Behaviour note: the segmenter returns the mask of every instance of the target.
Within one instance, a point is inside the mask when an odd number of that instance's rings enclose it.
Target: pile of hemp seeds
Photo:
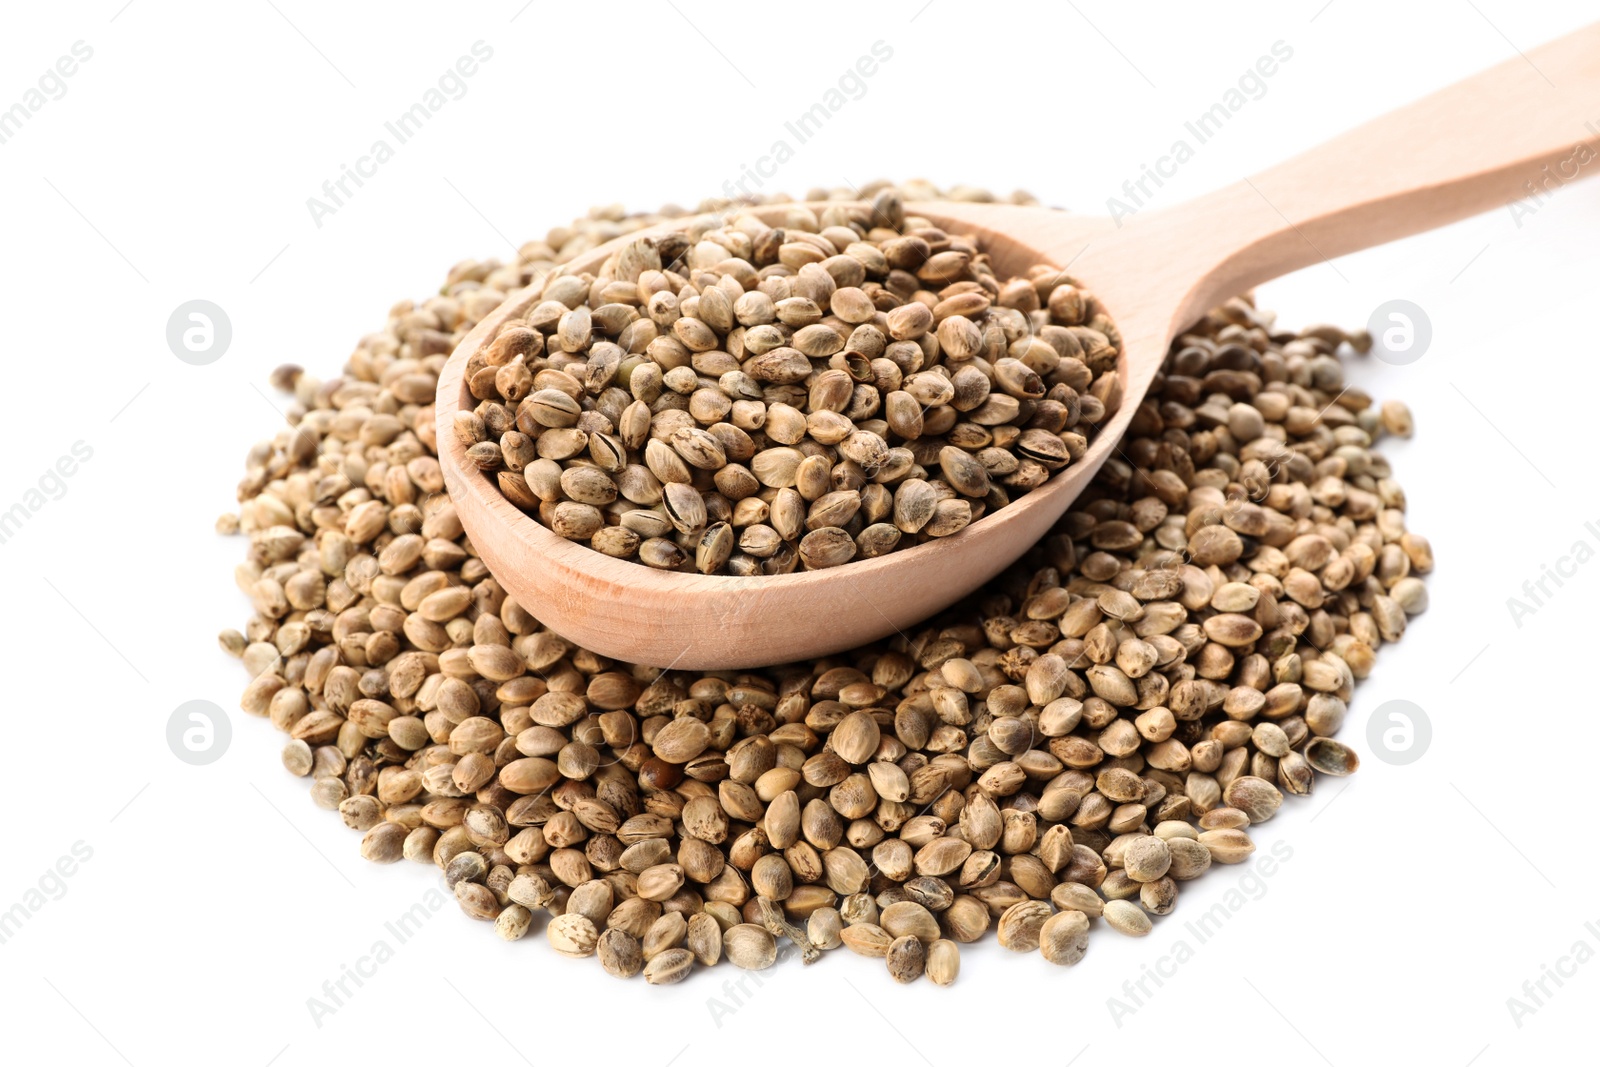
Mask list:
[[[437,375],[457,342],[511,292],[596,245],[689,212],[671,207],[646,215],[603,207],[520,248],[515,262],[464,261],[450,270],[437,296],[395,304],[383,329],[361,339],[341,375],[323,380],[287,365],[272,380],[294,396],[286,427],[249,451],[236,510],[217,529],[250,538],[235,579],[254,609],[244,629],[219,635],[251,676],[240,705],[288,734],[282,764],[358,833],[365,858],[437,865],[463,911],[512,941],[537,933],[560,955],[597,958],[608,973],[666,985],[722,960],[759,970],[795,953],[809,963],[840,948],[883,960],[896,981],[954,982],[963,945],[994,929],[1002,946],[1068,966],[1082,959],[1095,926],[1141,937],[1176,906],[1183,882],[1252,855],[1251,829],[1324,777],[1354,772],[1358,756],[1337,739],[1355,683],[1425,605],[1431,547],[1404,527],[1405,498],[1375,442],[1413,432],[1409,410],[1345,386],[1341,356],[1367,351],[1369,338],[1325,326],[1285,333],[1246,297],[1228,301],[1179,338],[1115,454],[1051,535],[978,594],[911,633],[842,655],[760,671],[671,672],[604,659],[551,633],[504,593],[463,535],[438,464],[432,404]],[[992,199],[980,189],[878,184],[862,190],[812,190],[806,201]],[[709,201],[694,214],[707,232],[743,205]]]

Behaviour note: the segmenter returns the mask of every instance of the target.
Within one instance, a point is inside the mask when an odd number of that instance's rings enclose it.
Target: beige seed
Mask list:
[[[1311,740],[1305,747],[1304,754],[1307,763],[1318,772],[1338,776],[1344,776],[1353,773],[1359,766],[1359,758],[1352,748],[1330,738],[1320,737]]]
[[[667,900],[674,896],[683,885],[685,876],[683,868],[676,864],[659,864],[647,869],[638,876],[637,893],[644,899],[658,902]]]
[[[574,958],[580,958],[594,954],[600,936],[591,920],[584,916],[575,914],[564,914],[551,920],[547,928],[547,937],[553,949],[562,955]]]
[[[1171,855],[1168,842],[1156,836],[1144,836],[1136,839],[1123,850],[1122,861],[1127,875],[1135,881],[1142,883],[1153,881],[1164,876],[1170,867]]]
[[[883,929],[892,937],[913,936],[925,941],[935,941],[940,935],[938,923],[927,908],[913,901],[894,902],[881,910],[879,922]]]
[[[764,818],[768,840],[775,849],[786,849],[799,838],[801,815],[797,794],[791,789],[777,795],[769,804]]]
[[[938,495],[931,484],[919,479],[909,479],[896,489],[893,516],[895,526],[905,533],[918,533],[933,520],[939,503]]]
[[[405,828],[392,822],[381,822],[367,831],[362,840],[360,850],[363,858],[376,863],[395,863],[403,857],[403,846],[407,832]]]
[[[934,508],[932,517],[923,528],[923,532],[932,537],[945,537],[959,532],[972,522],[972,507],[967,500],[950,499],[939,501]]]
[[[565,428],[575,425],[582,410],[577,400],[558,390],[552,389],[541,389],[527,398],[522,407],[538,425],[555,428]]]
[[[1196,878],[1210,867],[1212,859],[1211,851],[1197,838],[1182,837],[1167,840],[1170,862],[1167,874],[1174,879],[1181,881]]]
[[[313,766],[313,757],[311,747],[303,740],[296,739],[289,742],[282,751],[282,760],[284,767],[291,773],[301,778],[311,773]]]
[[[846,948],[859,955],[876,958],[882,958],[886,956],[893,939],[883,928],[869,922],[858,922],[846,926],[841,932],[841,939]]]
[[[723,956],[735,966],[747,970],[763,970],[776,963],[777,949],[776,940],[770,932],[757,924],[742,923],[723,931]]]
[[[891,942],[885,957],[888,970],[894,981],[903,984],[914,982],[924,974],[926,966],[926,950],[922,941],[912,936],[902,936]]]
[[[1230,806],[1246,813],[1252,824],[1263,822],[1272,817],[1282,804],[1282,793],[1270,782],[1258,777],[1246,775],[1235,779],[1223,790],[1223,799]]]
[[[723,931],[716,919],[709,913],[702,912],[689,917],[686,924],[685,945],[693,954],[697,962],[704,966],[713,966],[721,959],[723,944]]]
[[[1419,614],[1427,609],[1428,603],[1427,587],[1419,578],[1409,576],[1398,580],[1390,590],[1390,596],[1408,616]]]
[[[1290,744],[1287,736],[1281,727],[1274,723],[1264,722],[1256,725],[1252,734],[1251,741],[1259,751],[1275,758],[1282,758],[1290,753]]]
[[[1164,877],[1156,880],[1144,883],[1140,887],[1138,897],[1140,904],[1150,915],[1165,915],[1170,913],[1176,905],[1178,887],[1175,879],[1171,877]]]
[[[1074,882],[1062,882],[1051,891],[1051,903],[1062,912],[1077,911],[1091,918],[1101,916],[1105,901],[1089,886]]]
[[[942,837],[928,843],[916,853],[914,863],[916,872],[920,875],[937,877],[948,875],[962,867],[972,852],[972,846],[966,841],[951,837]]]
[[[687,534],[698,533],[707,523],[707,513],[704,500],[698,490],[686,483],[670,482],[664,486],[663,508],[668,519],[679,532]]]
[[[1049,904],[1038,900],[1025,900],[1011,906],[1001,915],[997,928],[999,941],[1002,946],[1015,952],[1028,952],[1039,948],[1042,928],[1052,913]]]
[[[685,979],[693,968],[695,958],[689,950],[682,948],[670,948],[657,955],[644,964],[643,971],[646,982],[653,985],[664,985],[675,984]]]
[[[828,950],[839,947],[842,943],[843,920],[839,911],[832,907],[821,907],[812,912],[807,921],[806,931],[808,940],[819,949]]]
[[[532,912],[527,908],[518,904],[511,904],[503,909],[495,921],[496,934],[502,939],[508,941],[520,940],[530,929],[533,917]]]
[[[759,858],[750,870],[751,888],[762,898],[778,901],[787,899],[794,890],[793,874],[787,860],[781,855],[769,854]]]
[[[459,907],[467,917],[484,921],[493,921],[497,919],[501,909],[495,894],[486,886],[467,881],[462,881],[455,884],[454,893]]]
[[[1106,903],[1103,912],[1103,916],[1108,925],[1119,932],[1131,937],[1144,937],[1154,928],[1149,918],[1139,905],[1127,900],[1111,900]]]
[[[853,558],[856,551],[855,542],[846,531],[835,527],[830,527],[809,532],[801,541],[798,549],[801,562],[809,569],[822,569],[841,565]]]
[[[639,973],[644,964],[641,946],[637,938],[623,930],[613,927],[599,934],[597,941],[597,954],[604,969],[614,977],[629,978]]]
[[[1207,636],[1221,645],[1232,647],[1240,647],[1250,645],[1262,635],[1262,628],[1256,621],[1248,616],[1237,614],[1219,614],[1205,620],[1203,627]]]
[[[990,492],[989,475],[982,464],[971,454],[953,446],[946,446],[939,452],[939,464],[944,477],[956,491],[966,496],[982,498]]]
[[[1385,430],[1400,437],[1411,437],[1414,431],[1414,423],[1412,413],[1406,404],[1397,400],[1388,400],[1381,405],[1380,416]]]
[[[1202,832],[1199,839],[1201,844],[1208,849],[1214,862],[1222,863],[1241,863],[1255,850],[1254,844],[1246,833],[1239,829],[1217,829]]]
[[[868,712],[857,711],[846,716],[835,728],[830,738],[830,746],[846,763],[859,764],[866,762],[878,749],[880,732],[877,722]]]
[[[1250,820],[1247,814],[1235,808],[1227,807],[1218,807],[1204,813],[1198,821],[1200,831],[1230,829],[1242,829],[1250,826]]]
[[[703,752],[711,742],[711,733],[705,723],[693,717],[682,717],[674,720],[659,730],[653,740],[652,747],[657,758],[673,764],[684,764]]]
[[[1089,917],[1082,912],[1074,910],[1063,910],[1049,917],[1040,928],[1039,935],[1040,950],[1046,960],[1057,965],[1069,966],[1080,962],[1086,953],[1088,945]]]
[[[954,941],[947,939],[939,939],[929,944],[926,950],[925,969],[928,977],[935,985],[946,986],[953,984],[959,975],[960,967],[960,956],[959,945]]]
[[[647,962],[667,950],[681,947],[687,935],[687,921],[681,912],[665,912],[651,924],[641,942],[641,949],[644,958]]]

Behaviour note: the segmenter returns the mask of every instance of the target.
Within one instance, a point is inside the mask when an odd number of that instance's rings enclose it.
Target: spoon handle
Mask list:
[[[1181,323],[1231,295],[1291,271],[1497,208],[1526,213],[1568,183],[1600,172],[1600,23],[1553,41],[1363,125],[1260,174],[1141,222],[1176,230],[1171,247],[1190,249],[1194,257],[1185,265],[1198,282],[1185,299],[1177,321]]]

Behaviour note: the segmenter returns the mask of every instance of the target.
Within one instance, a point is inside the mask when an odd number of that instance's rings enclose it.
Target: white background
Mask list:
[[[1581,3],[1370,3],[1348,0],[1226,4],[823,3],[623,3],[343,4],[105,0],[12,6],[0,44],[0,107],[8,107],[80,39],[94,55],[0,152],[8,388],[0,510],[16,502],[80,439],[94,455],[1,551],[8,804],[0,909],[10,908],[78,841],[93,854],[0,950],[0,1048],[11,1062],[239,1065],[428,1062],[803,1063],[846,1057],[945,1066],[1002,1060],[1097,1066],[1157,1057],[1196,1062],[1506,1064],[1565,1061],[1591,1027],[1600,963],[1585,965],[1518,1027],[1506,1001],[1581,940],[1600,950],[1595,844],[1583,824],[1598,738],[1591,680],[1597,564],[1585,567],[1518,628],[1505,602],[1580,539],[1600,547],[1592,442],[1600,184],[1566,187],[1519,225],[1508,209],[1267,285],[1260,296],[1287,321],[1361,325],[1383,300],[1412,299],[1433,319],[1433,348],[1411,366],[1361,365],[1353,376],[1376,395],[1410,401],[1419,436],[1386,446],[1438,559],[1429,609],[1359,690],[1346,734],[1368,758],[1360,774],[1292,804],[1257,836],[1293,849],[1257,894],[1204,946],[1183,930],[1246,874],[1227,867],[1186,886],[1177,911],[1140,942],[1097,928],[1086,961],[1070,970],[988,946],[967,950],[957,987],[893,986],[880,965],[840,952],[811,968],[781,967],[720,1027],[709,1010],[731,967],[661,990],[554,957],[540,936],[509,946],[447,906],[319,1028],[306,1006],[436,882],[427,868],[365,865],[353,834],[280,768],[276,732],[234,710],[232,748],[210,767],[183,765],[166,748],[167,716],[191,698],[235,709],[244,678],[213,637],[249,614],[230,577],[243,542],[213,536],[250,444],[278,425],[265,373],[287,359],[329,376],[399,296],[426,296],[458,258],[498,255],[597,203],[693,202],[717,192],[880,39],[894,58],[767,186],[792,192],[889,176],[1032,190],[1047,202],[1096,212],[1279,39],[1294,58],[1157,196],[1161,206],[1231,181],[1587,21]],[[319,229],[305,204],[480,38],[495,52],[456,100]],[[228,354],[210,367],[181,364],[163,339],[170,311],[196,297],[225,307],[235,332]],[[1369,754],[1366,719],[1389,699],[1413,700],[1432,718],[1433,745],[1415,765],[1393,767]],[[1118,1025],[1106,1002],[1183,939],[1195,954]]]

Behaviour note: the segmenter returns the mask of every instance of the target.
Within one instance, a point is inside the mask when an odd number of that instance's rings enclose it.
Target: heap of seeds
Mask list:
[[[1345,386],[1338,351],[1367,341],[1327,327],[1285,334],[1247,300],[1228,301],[1179,339],[1114,458],[1053,534],[979,595],[911,634],[813,663],[746,672],[667,672],[610,661],[562,640],[507,597],[462,535],[435,457],[432,386],[454,341],[534,272],[652,217],[601,213],[523,248],[517,264],[462,263],[434,299],[397,304],[384,331],[363,339],[342,377],[320,381],[289,367],[275,379],[296,394],[289,427],[251,451],[238,512],[218,522],[251,538],[236,578],[256,609],[245,629],[220,635],[253,676],[240,705],[291,735],[282,762],[358,832],[366,858],[438,865],[465,913],[518,940],[537,926],[560,955],[597,957],[608,972],[667,984],[721,960],[762,969],[794,949],[808,962],[839,946],[883,960],[896,980],[954,981],[963,944],[994,927],[1001,945],[1067,965],[1081,960],[1096,924],[1139,937],[1174,907],[1182,883],[1254,851],[1249,829],[1324,776],[1350,774],[1358,758],[1336,739],[1354,684],[1426,601],[1429,544],[1404,528],[1404,496],[1372,443],[1385,432],[1410,434],[1410,413]]]
[[[747,213],[701,215],[684,233],[634,241],[592,274],[555,277],[523,319],[507,325],[465,370],[475,410],[458,412],[454,428],[473,463],[494,478],[507,498],[561,536],[656,568],[749,575],[831,567],[955,533],[1083,456],[1095,427],[1119,401],[1117,332],[1092,296],[1046,264],[1001,282],[975,243],[906,214],[898,191],[885,188],[866,206],[793,207],[777,228]]]

